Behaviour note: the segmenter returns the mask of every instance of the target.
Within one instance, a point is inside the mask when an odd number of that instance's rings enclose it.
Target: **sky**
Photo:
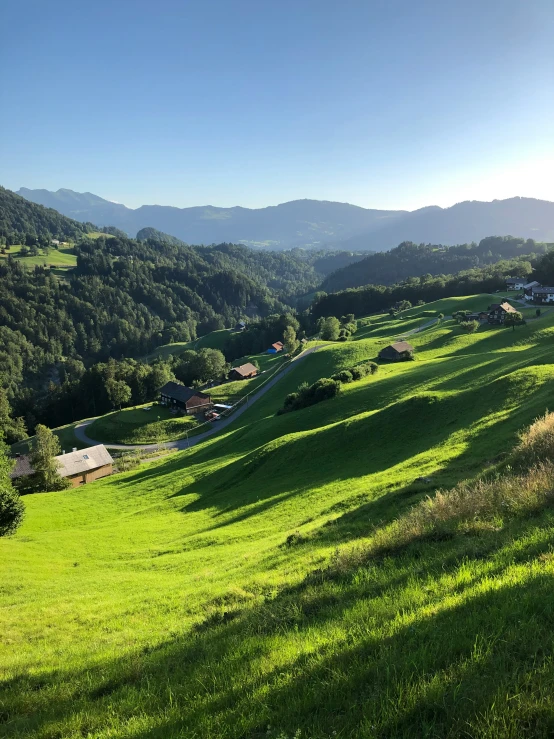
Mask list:
[[[164,0],[39,0],[4,0],[0,5],[0,184],[14,190],[21,187],[88,191],[132,207],[155,203],[182,207],[201,205],[260,207],[302,198],[342,201],[373,208],[414,209],[428,205],[448,206],[464,200],[494,200],[518,195],[554,200],[554,2],[550,0]]]

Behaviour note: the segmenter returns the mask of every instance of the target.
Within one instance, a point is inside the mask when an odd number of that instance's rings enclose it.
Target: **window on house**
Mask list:
[[[88,460],[89,458],[89,456],[85,454],[84,456],[83,454],[83,460]]]

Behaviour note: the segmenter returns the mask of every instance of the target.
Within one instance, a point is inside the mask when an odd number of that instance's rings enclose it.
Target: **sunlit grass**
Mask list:
[[[302,737],[483,737],[548,737],[554,724],[552,701],[554,513],[549,506],[487,518],[486,525],[469,526],[462,535],[412,537],[394,551],[368,553],[381,534],[439,489],[450,490],[465,480],[502,472],[522,430],[551,405],[554,382],[551,348],[552,315],[515,330],[485,327],[470,336],[448,321],[413,336],[417,360],[380,366],[378,374],[345,386],[337,398],[294,413],[276,416],[286,394],[300,385],[375,356],[387,335],[327,345],[301,362],[231,426],[196,448],[69,492],[28,496],[26,522],[14,538],[0,540],[0,663],[4,671],[0,691],[0,736],[23,737],[226,737],[291,736],[300,728]]]

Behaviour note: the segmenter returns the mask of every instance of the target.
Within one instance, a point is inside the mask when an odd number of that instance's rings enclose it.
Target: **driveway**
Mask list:
[[[84,421],[76,425],[74,429],[75,436],[83,443],[93,445],[102,443],[110,449],[125,450],[131,450],[136,449],[146,451],[154,451],[162,447],[173,449],[183,450],[196,445],[215,433],[221,431],[232,423],[267,392],[283,377],[294,368],[296,362],[301,361],[317,350],[320,346],[315,346],[304,351],[292,360],[286,368],[278,373],[262,387],[251,395],[244,404],[227,418],[214,422],[208,430],[192,437],[163,443],[129,445],[109,443],[101,440],[90,438],[86,433],[86,428],[93,423],[95,419]]]

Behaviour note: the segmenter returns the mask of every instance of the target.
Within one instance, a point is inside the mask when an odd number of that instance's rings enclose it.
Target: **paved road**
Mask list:
[[[239,408],[227,418],[216,422],[205,432],[189,438],[163,443],[128,445],[110,443],[88,437],[85,430],[94,420],[83,421],[75,426],[74,431],[76,437],[83,443],[93,445],[102,443],[110,449],[129,450],[137,449],[145,451],[155,451],[161,446],[166,448],[182,450],[194,446],[215,433],[222,430],[232,423],[268,391],[293,368],[296,362],[300,361],[317,350],[320,346],[315,346],[304,351],[296,357],[292,361],[285,369],[278,373],[261,388],[249,397],[249,401]]]

